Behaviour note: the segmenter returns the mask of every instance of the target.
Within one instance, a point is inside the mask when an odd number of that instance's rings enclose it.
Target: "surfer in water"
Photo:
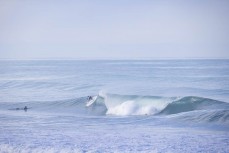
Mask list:
[[[88,101],[92,100],[92,96],[88,96]]]
[[[28,107],[26,105],[24,108],[25,113],[27,111]]]

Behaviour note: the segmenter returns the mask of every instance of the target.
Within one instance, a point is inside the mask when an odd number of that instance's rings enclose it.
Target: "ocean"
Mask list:
[[[225,153],[229,152],[229,60],[219,59],[181,59],[179,60],[0,60],[0,152],[7,153],[25,153],[68,152],[77,153],[94,152],[98,153],[107,152],[142,152],[169,153],[200,152]],[[92,96],[96,101],[88,106],[88,96]]]

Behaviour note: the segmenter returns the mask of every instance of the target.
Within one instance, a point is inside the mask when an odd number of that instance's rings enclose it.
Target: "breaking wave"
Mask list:
[[[83,116],[87,115],[98,116],[110,115],[117,116],[148,115],[155,116],[165,116],[171,118],[176,118],[189,121],[219,122],[224,122],[229,123],[229,103],[201,97],[187,96],[189,97],[171,97],[149,96],[129,95],[107,94],[102,94],[100,93],[94,103],[88,107],[86,105],[87,101],[87,97],[83,97],[74,99],[58,101],[36,102],[9,103],[1,103],[1,109],[12,111],[23,111],[23,107],[25,106],[29,107],[28,112],[51,113],[57,113],[69,115]]]

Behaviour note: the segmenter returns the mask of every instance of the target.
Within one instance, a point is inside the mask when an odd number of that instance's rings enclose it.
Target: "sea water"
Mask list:
[[[191,152],[229,152],[229,60],[0,60],[0,152],[20,152],[24,153],[37,152],[172,152],[176,153]],[[97,96],[96,100],[92,105],[86,106],[89,96]],[[24,109],[25,105],[29,109]]]

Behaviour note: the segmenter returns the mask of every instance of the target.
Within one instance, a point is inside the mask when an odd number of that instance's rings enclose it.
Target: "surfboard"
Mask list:
[[[93,98],[87,102],[86,105],[88,108],[90,106],[96,101],[97,97],[98,96],[93,96],[95,97],[91,97]]]

